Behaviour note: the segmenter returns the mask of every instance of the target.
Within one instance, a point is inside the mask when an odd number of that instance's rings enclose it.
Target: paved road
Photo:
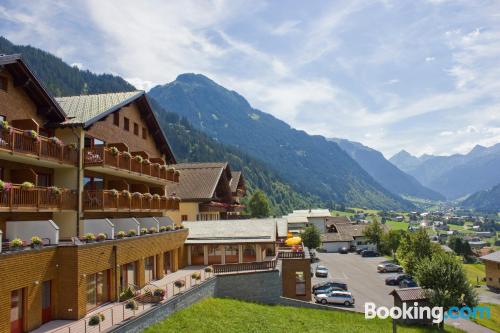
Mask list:
[[[377,265],[387,260],[385,257],[369,258],[364,258],[359,255],[352,253],[347,254],[329,253],[316,253],[320,261],[312,265],[313,272],[317,264],[326,266],[329,270],[329,274],[328,278],[319,278],[313,277],[313,284],[330,279],[341,281],[347,283],[349,291],[351,291],[355,299],[356,303],[354,307],[346,307],[339,305],[334,307],[342,308],[364,313],[364,306],[365,302],[373,302],[378,306],[393,307],[393,297],[388,294],[398,286],[385,286],[385,278],[396,273],[378,273],[376,269]],[[478,325],[468,320],[460,319],[454,320],[447,320],[446,323],[471,333],[494,333],[493,331]]]
[[[352,292],[356,302],[354,310],[360,312],[364,312],[364,302],[373,302],[378,306],[393,306],[393,297],[388,294],[394,289],[394,286],[386,286],[384,282],[385,278],[396,273],[377,273],[376,266],[380,263],[386,261],[385,257],[365,258],[353,253],[346,254],[330,253],[318,253],[317,255],[320,260],[319,264],[326,266],[329,270],[329,275],[328,279],[331,279],[346,282],[350,291]],[[313,277],[313,284],[326,280],[326,278],[319,278]],[[318,263],[313,264],[314,269]]]

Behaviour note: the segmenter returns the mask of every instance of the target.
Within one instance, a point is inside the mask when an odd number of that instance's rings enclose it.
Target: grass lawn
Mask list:
[[[467,275],[467,277],[470,283],[474,285],[477,285],[477,277],[479,277],[479,284],[481,285],[485,285],[485,282],[481,280],[485,277],[485,268],[483,263],[477,263],[475,264],[463,264],[463,267]]]
[[[332,311],[280,306],[270,306],[244,302],[235,300],[210,298],[202,301],[176,313],[167,319],[146,329],[144,333],[169,332],[211,333],[224,332],[237,332],[241,333],[252,332],[335,332],[352,333],[357,332],[384,333],[392,331],[392,324],[390,320],[381,320],[377,319],[367,320],[362,314],[345,311]],[[406,327],[400,326],[397,331],[401,333],[434,332],[439,331],[421,327]],[[446,332],[463,332],[452,327],[446,327]]]
[[[394,230],[408,230],[409,223],[407,222],[399,222],[391,220],[387,220],[385,224],[391,229]]]
[[[478,304],[484,306],[489,306],[490,308],[490,319],[484,319],[486,318],[472,320],[479,324],[488,328],[496,332],[500,332],[500,305],[498,304],[482,303],[483,304]]]

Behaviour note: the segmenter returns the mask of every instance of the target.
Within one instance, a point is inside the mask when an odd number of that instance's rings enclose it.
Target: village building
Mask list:
[[[500,290],[500,251],[498,251],[479,257],[484,262],[485,266],[486,285],[490,288],[496,290]]]
[[[333,219],[329,217],[327,224],[327,232],[321,235],[322,248],[327,252],[338,252],[343,246],[350,250],[360,248],[370,250],[376,250],[376,245],[369,242],[364,235],[364,231],[368,224],[356,224],[350,223],[349,219],[345,218],[344,219],[338,218]],[[382,228],[387,229],[386,225],[381,225]]]
[[[426,295],[425,290],[420,287],[414,287],[412,288],[402,288],[393,290],[389,295],[392,295],[394,299],[394,307],[403,308],[403,304],[406,304],[407,307],[415,307],[420,308],[425,307],[429,307],[428,297]],[[395,320],[400,323],[407,325],[411,325],[415,324],[422,325],[432,325],[432,319],[429,312],[429,318],[422,318],[418,319],[402,318]],[[416,311],[420,311],[420,309]]]
[[[243,175],[239,172],[232,172],[227,162],[218,162],[216,163],[185,163],[177,164],[175,167],[182,175],[180,182],[169,188],[170,193],[181,198],[180,207],[178,214],[181,221],[203,221],[233,219],[238,218],[244,209],[241,200],[246,195],[246,189]]]
[[[330,211],[327,209],[310,209],[308,210],[295,210],[291,213],[283,217],[288,219],[288,222],[290,231],[295,234],[299,234],[306,227],[310,225],[314,225],[322,234],[326,231],[326,224],[327,218],[331,217]]]

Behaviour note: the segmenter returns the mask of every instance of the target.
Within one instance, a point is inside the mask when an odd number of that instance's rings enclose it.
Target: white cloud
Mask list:
[[[294,32],[298,31],[298,30],[297,26],[302,22],[299,20],[288,20],[283,22],[277,26],[271,29],[271,34],[279,36],[281,36]]]
[[[83,64],[79,62],[75,62],[70,64],[71,67],[75,67],[81,70],[84,70],[85,68]]]
[[[431,62],[435,61],[435,57],[429,56],[425,58],[425,62]]]

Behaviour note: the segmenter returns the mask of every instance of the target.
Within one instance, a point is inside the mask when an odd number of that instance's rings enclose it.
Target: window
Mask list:
[[[38,173],[37,176],[37,186],[46,187],[48,187],[52,185],[52,178],[51,174],[42,173]]]
[[[124,117],[124,130],[129,131],[130,129],[130,123],[128,118]]]
[[[238,263],[239,261],[239,247],[236,245],[228,245],[230,246],[225,246],[225,263]]]
[[[155,258],[156,257],[153,256],[145,258],[144,262],[145,276],[145,282],[147,283],[154,280],[155,278]]]
[[[134,133],[135,135],[139,135],[139,125],[136,123],[134,123]]]
[[[86,307],[87,311],[91,310],[109,301],[109,271],[108,270],[89,275],[87,275],[87,298]]]
[[[85,137],[84,140],[84,144],[85,148],[93,148],[96,146],[100,146],[105,145],[105,142],[102,140],[96,138],[90,137]]]
[[[7,78],[2,76],[1,78],[0,76],[0,90],[7,92],[8,86],[8,80]]]
[[[188,215],[181,215],[181,221],[187,221],[188,219]]]
[[[15,333],[19,333],[23,332],[23,289],[19,289],[11,292],[10,313],[10,332]]]
[[[143,139],[147,139],[147,130],[144,126],[142,129],[142,137]]]
[[[305,296],[306,294],[305,281],[304,272],[296,272],[295,274],[296,286],[295,290],[296,288],[295,294],[298,296]]]
[[[130,286],[128,285],[135,285],[136,281],[136,266],[135,262],[131,262],[133,263],[124,264],[121,269],[122,269],[120,276],[120,290],[124,290]]]
[[[84,179],[84,189],[87,190],[102,190],[104,187],[104,179],[101,177],[96,177],[90,176],[92,177],[85,176]]]
[[[115,126],[119,126],[119,123],[120,117],[118,112],[114,112],[116,113],[113,113],[113,123]]]

